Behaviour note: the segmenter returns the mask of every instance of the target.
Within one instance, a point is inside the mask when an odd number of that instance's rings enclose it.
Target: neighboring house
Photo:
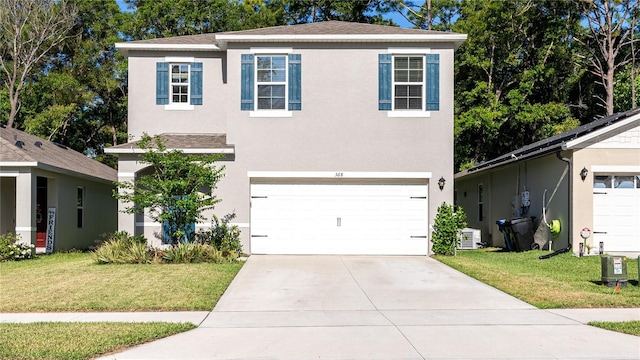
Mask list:
[[[640,239],[636,227],[640,222],[640,108],[605,117],[564,133],[532,144],[457,174],[455,178],[456,202],[467,213],[469,227],[481,229],[483,241],[496,246],[504,246],[504,239],[496,224],[497,220],[511,218],[520,215],[535,217],[535,225],[542,221],[543,206],[545,206],[547,223],[556,218],[561,221],[561,230],[557,240],[549,236],[546,225],[542,224],[536,234],[536,241],[543,243],[547,239],[553,240],[553,249],[557,250],[571,245],[572,251],[578,255],[586,234],[586,247],[591,248],[592,254],[597,252],[602,241],[605,253],[635,256],[640,253]],[[529,194],[529,207],[523,205],[522,195],[527,190]]]
[[[119,181],[131,180],[148,170],[137,162],[140,152],[135,141],[144,133],[163,136],[169,148],[194,153],[224,153],[225,177],[214,192],[222,200],[213,211],[219,216],[234,212],[240,229],[245,253],[263,254],[428,254],[430,229],[439,204],[453,201],[453,114],[454,52],[467,35],[344,22],[330,21],[317,23],[119,43],[115,46],[127,56],[129,67],[129,97],[128,130],[134,141],[105,150],[119,157]],[[162,243],[162,226],[144,216],[119,213],[119,229],[144,235],[155,245]],[[441,190],[436,183],[441,177],[448,182]],[[195,228],[210,227],[209,221]],[[120,211],[128,205],[120,203]]]
[[[115,170],[66,147],[18,130],[0,125],[0,234],[16,233],[24,243],[35,245],[38,252],[45,252],[49,209],[55,209],[55,223],[52,251],[78,249],[86,249],[93,245],[100,235],[117,230],[117,203],[112,195],[117,174]]]

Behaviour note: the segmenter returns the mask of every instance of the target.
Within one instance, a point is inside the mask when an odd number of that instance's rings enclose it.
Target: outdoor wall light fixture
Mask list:
[[[438,185],[440,190],[442,191],[445,185],[446,179],[445,181],[444,177],[441,177],[438,181]]]
[[[585,180],[588,174],[588,170],[585,168],[587,167],[583,167],[583,168],[580,173],[580,178],[581,176],[582,181],[586,181]]]

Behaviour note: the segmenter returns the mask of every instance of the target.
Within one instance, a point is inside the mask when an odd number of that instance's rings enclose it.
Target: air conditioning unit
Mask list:
[[[461,250],[470,249],[478,249],[479,247],[478,243],[481,243],[481,230],[477,229],[463,228],[461,237],[459,240],[457,249]]]

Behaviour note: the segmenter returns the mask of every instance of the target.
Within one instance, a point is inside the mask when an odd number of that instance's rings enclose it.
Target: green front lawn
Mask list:
[[[599,256],[576,257],[569,253],[562,254],[545,260],[537,259],[548,251],[531,251],[519,253],[511,252],[501,252],[495,249],[457,251],[457,256],[435,256],[436,259],[464,273],[516,297],[539,308],[621,308],[640,307],[640,287],[638,287],[638,263],[636,259],[628,259],[628,285],[618,292],[611,288],[601,285],[601,265]]]
[[[86,359],[158,339],[195,328],[195,325],[188,323],[183,324],[161,323],[50,323],[13,324],[9,323],[0,323],[0,359]]]
[[[32,260],[0,263],[0,312],[129,311],[179,311],[212,310],[219,299],[242,266],[242,263],[220,264],[201,263],[197,264],[187,264],[107,265],[96,265],[88,253],[70,253],[41,256]]]
[[[589,322],[588,325],[594,326],[605,329],[624,333],[637,336],[640,336],[640,321],[628,321],[626,322]]]

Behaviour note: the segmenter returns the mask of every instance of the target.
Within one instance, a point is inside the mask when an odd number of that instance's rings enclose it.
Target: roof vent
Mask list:
[[[18,140],[18,141],[15,142],[15,146],[17,146],[17,147],[22,149],[25,144],[23,141]]]
[[[54,144],[63,149],[67,149],[68,148],[64,145],[59,143],[54,142]]]
[[[41,148],[43,144],[42,143],[41,141],[36,141],[34,144],[36,147]]]

